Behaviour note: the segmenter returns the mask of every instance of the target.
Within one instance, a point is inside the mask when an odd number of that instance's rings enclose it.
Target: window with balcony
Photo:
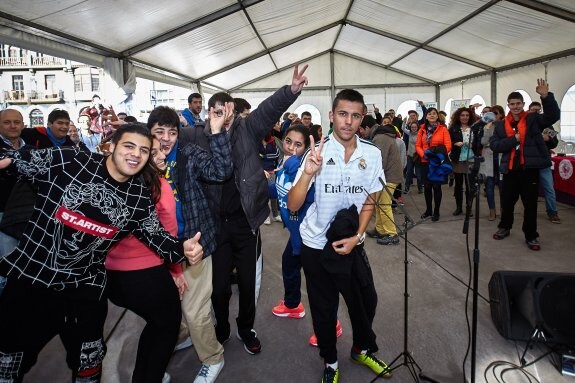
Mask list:
[[[24,84],[23,75],[13,75],[12,78],[12,85],[13,99],[17,99],[16,100],[25,98],[24,97]]]
[[[56,77],[53,73],[49,75],[45,75],[44,77],[46,94],[51,95],[55,95],[59,92],[57,92],[56,81]]]

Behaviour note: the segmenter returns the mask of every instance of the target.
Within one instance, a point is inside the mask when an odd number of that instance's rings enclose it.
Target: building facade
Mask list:
[[[103,70],[80,63],[44,54],[5,44],[0,44],[0,103],[3,108],[11,108],[19,110],[23,115],[26,126],[30,127],[45,126],[48,114],[53,110],[59,108],[67,110],[73,120],[77,122],[78,112],[82,107],[90,105],[93,94],[100,94],[103,75]]]

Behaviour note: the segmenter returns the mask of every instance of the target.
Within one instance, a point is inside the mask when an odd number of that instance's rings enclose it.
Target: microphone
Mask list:
[[[475,131],[482,129],[485,125],[496,120],[495,115],[493,112],[486,112],[481,118],[474,123],[472,125],[470,128]]]

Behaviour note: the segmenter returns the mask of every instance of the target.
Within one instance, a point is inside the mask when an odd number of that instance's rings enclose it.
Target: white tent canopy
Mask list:
[[[79,0],[40,1],[30,0],[4,0],[0,5],[0,41],[45,53],[103,67],[108,71],[112,59],[118,60],[113,67],[124,66],[124,84],[120,75],[118,83],[123,88],[134,66],[137,76],[198,89],[204,86],[230,91],[235,95],[250,95],[251,99],[262,99],[253,92],[267,92],[289,82],[293,65],[297,63],[309,63],[310,88],[304,93],[308,99],[313,96],[332,98],[337,89],[347,87],[363,89],[371,101],[383,106],[397,106],[406,96],[440,102],[440,108],[450,98],[469,98],[480,93],[488,103],[504,102],[507,92],[520,88],[533,92],[536,77],[547,77],[560,99],[575,80],[574,66],[575,2],[568,0],[372,0],[214,0],[210,1],[100,0],[95,2]],[[315,100],[314,104],[329,105],[329,101]]]

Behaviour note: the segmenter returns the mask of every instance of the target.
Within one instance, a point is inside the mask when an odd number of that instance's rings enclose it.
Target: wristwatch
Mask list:
[[[364,243],[366,234],[365,233],[364,231],[362,234],[357,233],[356,235],[359,240],[358,244],[356,245],[360,245]]]

